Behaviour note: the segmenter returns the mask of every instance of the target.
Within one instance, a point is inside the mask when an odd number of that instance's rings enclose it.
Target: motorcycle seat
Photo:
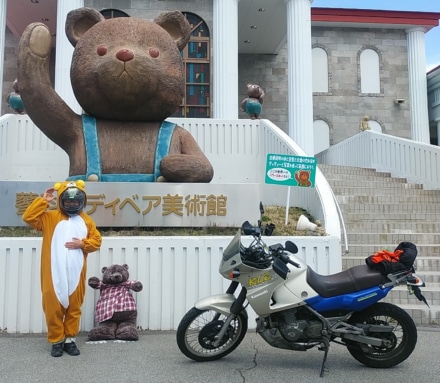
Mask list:
[[[338,273],[330,275],[320,275],[308,266],[307,273],[307,282],[319,295],[326,298],[363,290],[371,287],[376,286],[388,281],[388,279],[378,271],[372,269],[365,265],[358,265]]]

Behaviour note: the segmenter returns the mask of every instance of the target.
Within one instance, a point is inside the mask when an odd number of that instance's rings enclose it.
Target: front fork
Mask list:
[[[217,335],[215,336],[214,347],[218,347],[221,341],[225,335],[231,322],[240,312],[244,310],[243,304],[246,298],[247,292],[247,288],[243,287],[238,297],[232,304],[230,309],[230,313],[227,317],[222,327]],[[232,281],[225,294],[233,294],[236,290],[239,284],[237,281]],[[220,315],[221,314],[217,314],[213,320],[217,320]]]

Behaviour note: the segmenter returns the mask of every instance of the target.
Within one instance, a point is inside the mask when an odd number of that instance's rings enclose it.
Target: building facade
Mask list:
[[[202,84],[192,83],[192,89],[204,95],[192,103],[203,103],[203,117],[226,118],[248,118],[239,106],[241,100],[246,97],[246,84],[251,83],[260,85],[266,92],[261,118],[269,119],[292,137],[301,145],[301,137],[306,135],[306,141],[312,139],[312,155],[359,132],[361,120],[368,116],[369,128],[393,135],[425,142],[430,141],[426,83],[420,82],[420,76],[424,76],[424,33],[437,25],[440,14],[412,12],[348,10],[313,8],[309,11],[311,28],[309,50],[312,65],[295,74],[294,67],[304,52],[297,52],[292,43],[299,31],[289,29],[289,25],[304,19],[304,10],[295,8],[297,4],[310,6],[308,0],[289,0],[287,6],[287,28],[284,41],[269,53],[260,53],[242,49],[238,40],[236,48],[223,47],[228,23],[237,23],[246,19],[243,14],[231,15],[225,20],[218,16],[230,10],[238,10],[238,0],[138,1],[74,0],[79,4],[101,10],[118,9],[130,16],[153,20],[160,12],[177,9],[195,16],[204,22],[209,31],[203,36],[207,39],[209,56],[204,63],[210,68]],[[6,27],[3,73],[3,101],[12,89],[12,84],[16,76],[16,49],[19,37]],[[54,47],[52,76],[54,83],[56,76],[56,49]],[[312,109],[309,114],[307,96],[312,89]],[[231,54],[225,61],[220,61],[216,52]],[[12,112],[4,100],[1,109],[2,114]],[[284,1],[258,1],[257,4],[284,3]],[[57,0],[59,6],[67,0]],[[305,113],[304,119],[296,118]],[[250,1],[240,0],[244,5]],[[57,21],[64,25],[65,19]],[[307,23],[301,27],[307,30]]]

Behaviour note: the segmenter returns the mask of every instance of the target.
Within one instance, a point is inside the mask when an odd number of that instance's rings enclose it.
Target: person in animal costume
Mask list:
[[[58,183],[45,191],[42,197],[38,197],[28,206],[23,215],[23,220],[33,228],[43,233],[41,256],[41,278],[42,304],[48,330],[47,339],[52,344],[51,355],[55,357],[62,356],[64,351],[73,356],[81,354],[75,343],[75,338],[79,330],[81,311],[86,289],[86,262],[88,254],[97,250],[101,247],[102,238],[92,218],[83,211],[87,198],[84,188],[85,182],[81,180]],[[48,209],[50,204],[55,198],[54,191],[58,193],[58,209]]]

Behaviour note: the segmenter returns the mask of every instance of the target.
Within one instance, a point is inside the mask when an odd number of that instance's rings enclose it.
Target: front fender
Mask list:
[[[213,310],[221,313],[225,315],[229,315],[231,306],[235,302],[236,298],[233,294],[219,294],[204,298],[196,302],[194,306],[200,310]]]

